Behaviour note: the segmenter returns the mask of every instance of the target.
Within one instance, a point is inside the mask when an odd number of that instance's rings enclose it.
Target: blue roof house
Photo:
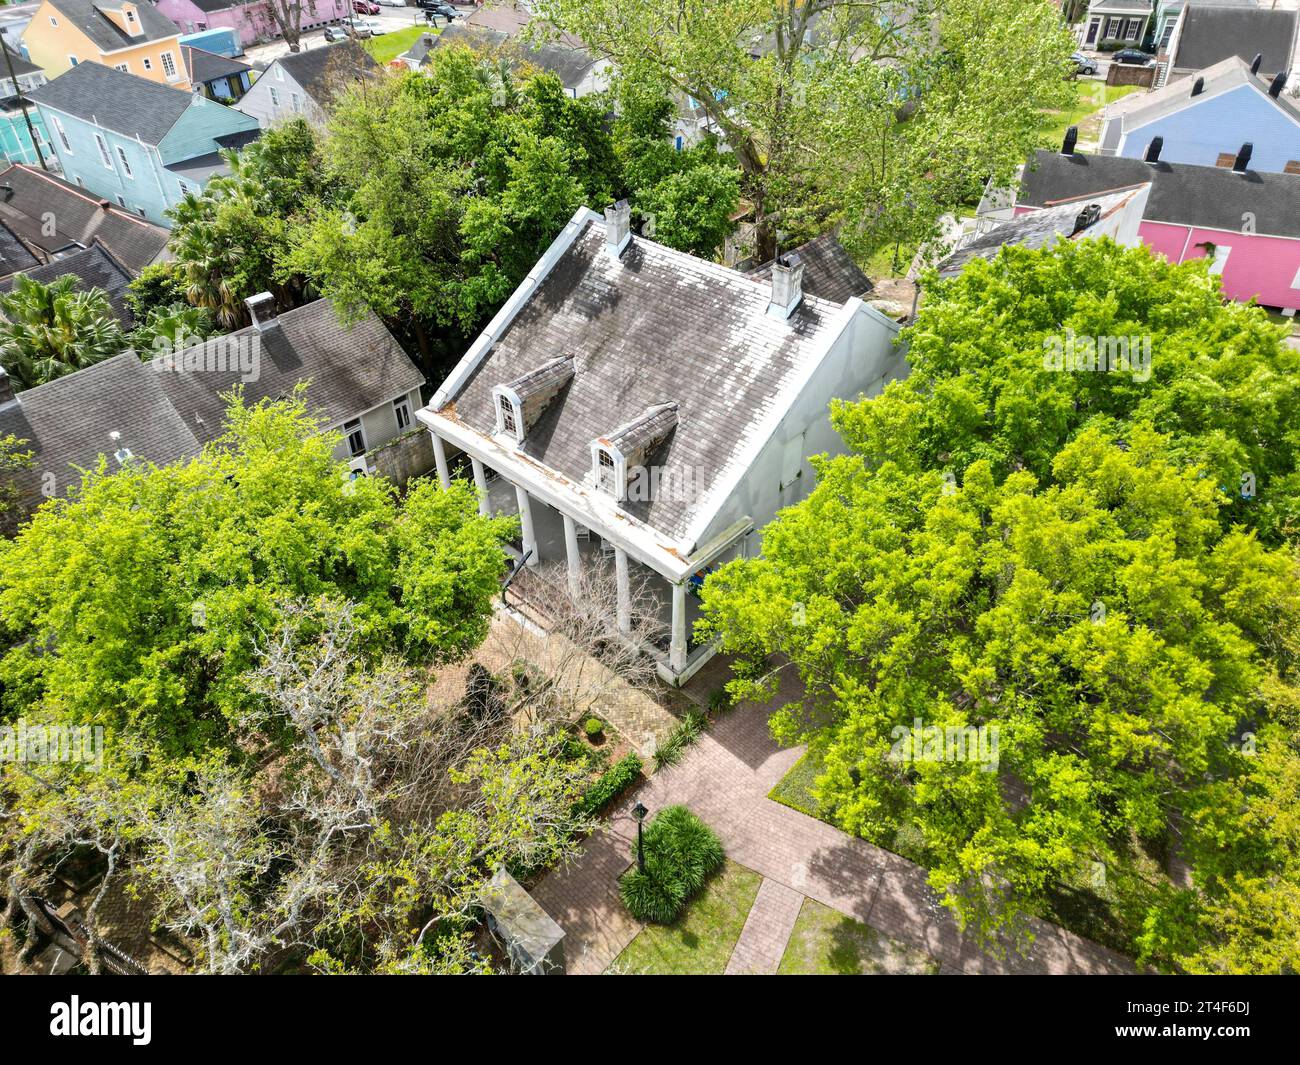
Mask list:
[[[227,172],[221,150],[240,147],[259,136],[256,120],[212,100],[96,63],[81,63],[29,94],[37,106],[66,179],[157,224],[171,225],[165,213],[188,193],[200,190],[214,174]]]
[[[1252,144],[1251,169],[1264,172],[1300,172],[1300,108],[1283,90],[1285,74],[1269,77],[1235,55],[1150,93],[1134,93],[1106,107],[1100,144],[1103,154],[1142,159],[1156,136],[1162,140],[1159,156],[1164,162],[1209,166],[1231,166],[1243,144]]]

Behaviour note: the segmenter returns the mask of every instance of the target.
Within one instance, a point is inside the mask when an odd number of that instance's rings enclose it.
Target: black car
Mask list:
[[[450,20],[456,17],[458,13],[452,5],[444,0],[417,0],[417,6],[424,10],[427,18],[430,14],[442,16]]]
[[[1145,66],[1154,58],[1149,54],[1145,53],[1138,49],[1128,48],[1115,52],[1112,57],[1113,61],[1121,64]]]

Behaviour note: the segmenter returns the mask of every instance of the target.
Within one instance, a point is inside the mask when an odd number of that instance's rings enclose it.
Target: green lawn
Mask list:
[[[763,879],[758,873],[728,860],[719,872],[710,880],[701,894],[689,904],[676,922],[667,926],[648,926],[627,946],[614,963],[612,971],[628,974],[666,975],[671,974],[715,975],[723,974]]]
[[[811,899],[805,899],[778,969],[778,975],[931,975],[937,973],[940,964],[924,952],[898,942],[870,927]]]
[[[1040,145],[1047,148],[1059,148],[1068,127],[1074,125],[1079,127],[1080,139],[1085,140],[1095,140],[1100,136],[1101,122],[1101,108],[1136,91],[1144,91],[1140,86],[1109,86],[1099,82],[1084,80],[1077,80],[1071,83],[1076,93],[1076,104],[1061,111],[1045,112]]]
[[[409,50],[414,43],[424,34],[437,34],[441,30],[423,25],[415,25],[405,29],[386,33],[378,37],[373,37],[361,42],[363,46],[377,62],[383,65]]]

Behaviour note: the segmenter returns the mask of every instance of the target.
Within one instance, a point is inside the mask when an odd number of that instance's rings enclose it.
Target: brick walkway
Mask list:
[[[759,872],[769,881],[815,899],[937,959],[948,973],[1120,973],[1134,971],[1130,960],[1049,923],[1033,921],[1034,945],[1026,956],[1008,950],[1001,959],[984,952],[965,937],[926,883],[925,872],[913,863],[766,798],[768,790],[793,766],[801,751],[778,748],[768,734],[765,708],[746,703],[722,718],[677,765],[659,773],[614,811],[608,828],[595,836],[575,862],[544,877],[534,896],[566,931],[566,952],[571,972],[603,972],[639,929],[617,900],[616,878],[630,863],[628,845],[635,828],[628,811],[639,798],[653,812],[671,804],[685,804],[716,830],[730,859]]]
[[[775,974],[805,898],[802,893],[772,880],[764,879],[725,971],[727,975],[756,975]]]

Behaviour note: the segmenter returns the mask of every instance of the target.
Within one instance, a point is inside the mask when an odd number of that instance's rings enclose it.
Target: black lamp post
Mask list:
[[[637,858],[638,872],[645,873],[645,865],[643,841],[643,823],[648,811],[644,804],[639,801],[631,811],[638,824],[637,843]]]

